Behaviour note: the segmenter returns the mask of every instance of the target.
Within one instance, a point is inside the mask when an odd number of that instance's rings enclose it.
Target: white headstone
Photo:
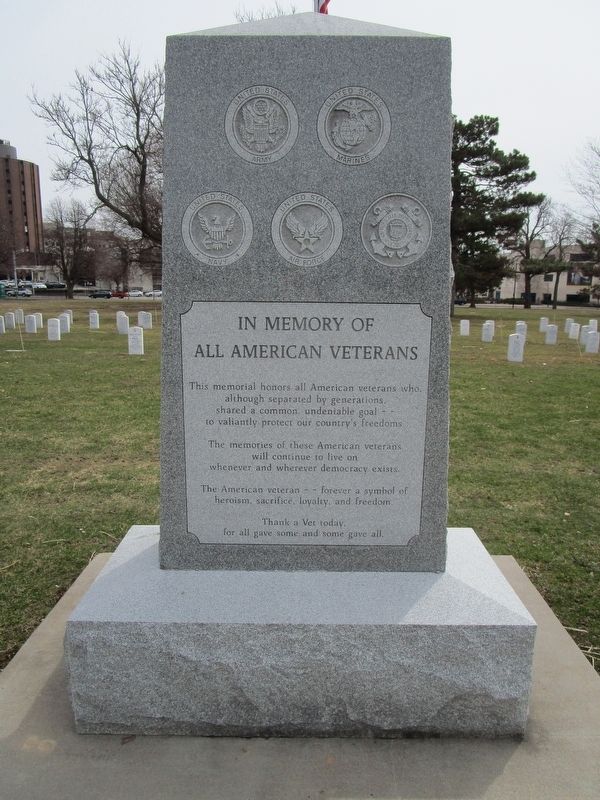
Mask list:
[[[69,315],[70,319],[70,324],[72,327],[74,320],[73,313],[72,309],[66,309],[64,313],[66,313]]]
[[[568,335],[568,339],[578,340],[580,331],[580,324],[578,323],[572,322],[569,328]]]
[[[89,313],[89,328],[92,330],[98,330],[100,327],[100,319],[98,311],[92,309]]]
[[[15,310],[15,320],[17,324],[23,325],[24,323],[24,310],[21,308],[19,308]]]
[[[493,342],[494,332],[492,327],[489,322],[483,323],[481,333],[481,338],[482,342]]]
[[[4,316],[6,330],[14,330],[16,322],[15,320],[15,316],[14,312],[6,312]]]
[[[587,353],[599,353],[600,337],[600,333],[597,331],[589,331],[587,337],[585,351]]]
[[[43,316],[40,312],[36,312],[35,314],[37,327],[38,329],[42,329],[44,326],[43,320]]]
[[[143,337],[144,331],[142,327],[134,326],[128,329],[128,351],[129,355],[144,355],[144,341]]]
[[[0,335],[5,333],[5,321],[3,316],[1,314],[0,316]]]
[[[523,321],[516,321],[515,332],[523,337],[525,341],[527,334],[527,323]]]
[[[492,333],[492,337],[496,336],[495,335],[495,321],[493,320],[486,320],[486,324],[487,324],[491,327]]]
[[[510,334],[508,338],[508,345],[507,360],[511,362],[523,362],[525,339],[520,333]]]
[[[598,320],[596,319],[590,319],[588,323],[590,330],[595,331],[599,330],[598,329]]]
[[[47,322],[47,333],[49,341],[61,341],[61,323],[59,318],[50,318]]]
[[[60,330],[61,334],[70,332],[70,327],[71,319],[70,315],[66,312],[59,315]]]
[[[461,320],[460,323],[460,335],[463,336],[469,336],[470,334],[470,321],[468,320]]]
[[[579,341],[582,347],[586,347],[588,333],[591,331],[588,325],[583,325],[580,329]]]
[[[564,328],[564,332],[568,334],[569,333],[571,324],[574,322],[573,318],[567,318],[565,321]]]
[[[539,321],[539,331],[544,333],[547,329],[549,323],[549,319],[546,317],[541,317]]]
[[[129,329],[129,317],[123,311],[119,311],[116,315],[117,330],[119,334],[127,334]]]
[[[152,313],[145,311],[140,311],[138,314],[138,326],[139,326],[145,329],[152,329]]]
[[[558,326],[554,324],[547,324],[545,332],[545,344],[549,345],[553,345],[557,344],[557,336]]]
[[[37,332],[37,322],[35,314],[30,314],[25,316],[24,320],[25,322],[25,333],[32,334]]]

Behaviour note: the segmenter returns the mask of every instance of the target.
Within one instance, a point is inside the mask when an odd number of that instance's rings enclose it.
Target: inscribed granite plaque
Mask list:
[[[420,531],[431,321],[417,305],[298,303],[195,303],[182,317],[183,406],[184,412],[187,528],[200,542],[240,544],[405,545]]]

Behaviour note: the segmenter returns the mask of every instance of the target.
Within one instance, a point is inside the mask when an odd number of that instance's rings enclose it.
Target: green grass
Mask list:
[[[23,337],[25,352],[6,352],[21,345],[16,331],[0,337],[0,396],[2,428],[0,575],[0,666],[6,663],[96,552],[112,550],[131,524],[158,522],[159,305],[155,301],[13,300],[0,301],[0,314],[17,306],[51,316],[69,306],[75,313],[75,328],[59,343],[47,342],[46,332]],[[600,534],[599,462],[597,453],[600,429],[600,356],[582,354],[576,342],[565,340],[563,318],[599,316],[598,312],[571,309],[558,311],[559,345],[544,346],[537,322],[543,312],[481,307],[475,310],[460,308],[452,327],[450,525],[474,527],[491,552],[514,555],[565,625],[586,632],[572,634],[581,646],[600,647]],[[145,357],[128,357],[126,338],[115,333],[114,314],[119,308],[131,312],[133,321],[138,310],[156,310],[155,329],[145,332]],[[507,337],[518,318],[530,322],[524,365],[506,362]],[[480,325],[486,318],[496,318],[496,338],[493,344],[480,343]],[[90,332],[87,325],[87,309],[94,307],[101,311],[101,331]],[[459,319],[471,319],[471,337],[458,337]]]
[[[0,314],[17,306],[44,313],[44,320],[67,307],[74,309],[75,325],[61,342],[48,342],[46,332],[23,336],[25,352],[10,353],[5,349],[21,347],[18,334],[11,332],[0,338],[0,400],[2,424],[2,467],[0,481],[2,532],[0,543],[0,664],[8,660],[96,552],[112,550],[131,524],[158,521],[158,490],[159,330],[160,308],[155,301],[10,301],[0,304]],[[131,323],[137,322],[137,310],[158,310],[153,331],[145,331],[145,357],[127,356],[127,337],[116,334],[115,311],[121,308],[131,312]],[[101,316],[101,331],[88,331],[87,309],[98,308]]]

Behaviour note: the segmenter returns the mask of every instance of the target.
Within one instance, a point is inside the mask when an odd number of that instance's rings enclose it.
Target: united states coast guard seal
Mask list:
[[[244,204],[232,194],[216,191],[204,194],[192,201],[185,211],[182,221],[182,238],[188,250],[194,258],[203,263],[213,266],[226,266],[238,260],[245,254],[252,240],[253,228],[250,215]]]
[[[281,256],[290,263],[299,266],[317,266],[329,260],[337,250],[342,238],[342,219],[336,207],[327,198],[312,192],[301,192],[286,199],[275,212],[272,222],[272,237],[274,245]]]
[[[404,194],[389,194],[373,202],[365,214],[361,226],[361,234],[362,242],[369,256],[381,264],[392,266],[403,266],[413,263],[425,252],[430,242],[432,229],[431,219],[425,206],[414,197]]]
[[[257,164],[266,164],[276,162],[285,156],[293,146],[298,134],[298,118],[297,113],[290,99],[278,89],[268,86],[253,86],[242,91],[230,102],[225,119],[225,133],[230,145],[237,154],[247,161]]]
[[[320,109],[317,125],[318,137],[326,152],[339,163],[350,165],[356,165],[368,163],[380,154],[388,142],[391,130],[391,122],[389,110],[382,99],[372,90],[361,87],[346,87],[337,91],[326,100]]]

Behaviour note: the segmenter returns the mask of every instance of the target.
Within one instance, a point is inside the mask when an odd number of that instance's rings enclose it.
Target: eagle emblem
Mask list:
[[[214,250],[219,251],[224,248],[230,248],[233,244],[233,240],[228,238],[227,234],[233,229],[236,216],[232,215],[224,219],[215,213],[208,218],[200,215],[198,217],[202,230],[207,234],[203,240],[203,246],[208,250]]]
[[[291,211],[290,211],[285,219],[285,223],[293,238],[300,247],[300,253],[307,250],[313,254],[315,246],[321,239],[323,235],[329,226],[329,222],[327,216],[322,212],[315,215],[308,221],[304,222]]]
[[[241,135],[245,146],[259,153],[264,153],[272,149],[280,138],[285,129],[285,125],[281,118],[280,110],[276,103],[262,97],[245,104],[241,108],[243,119],[241,126]]]
[[[352,98],[344,101],[335,108],[335,112],[345,112],[342,120],[335,123],[331,132],[331,138],[334,145],[342,150],[347,151],[363,143],[368,133],[374,131],[377,124],[378,114],[370,104],[356,98]]]

